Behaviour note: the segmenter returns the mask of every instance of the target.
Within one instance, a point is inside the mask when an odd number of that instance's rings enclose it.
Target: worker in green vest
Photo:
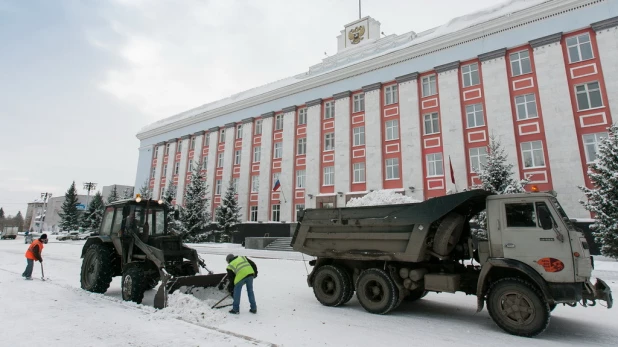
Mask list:
[[[243,256],[235,256],[232,254],[228,254],[226,260],[228,263],[227,272],[229,281],[229,285],[228,289],[231,295],[233,292],[233,306],[229,313],[234,314],[238,314],[242,289],[246,283],[250,307],[250,312],[256,314],[257,310],[253,289],[253,279],[257,278],[258,272],[256,264],[251,260]]]

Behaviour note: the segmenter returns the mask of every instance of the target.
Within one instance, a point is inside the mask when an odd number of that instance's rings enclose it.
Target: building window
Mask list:
[[[531,63],[528,49],[523,51],[517,52],[510,54],[509,59],[510,57],[511,68],[512,72],[512,76],[518,76],[530,73],[531,71]]]
[[[329,119],[334,118],[335,109],[334,106],[334,101],[329,101],[324,104],[324,119]]]
[[[219,153],[218,156],[217,167],[219,168],[223,167],[224,163],[224,153]]]
[[[361,127],[357,127],[353,128],[353,146],[358,146],[365,145],[365,127],[363,126],[359,126]]]
[[[467,124],[468,128],[480,127],[485,125],[484,122],[483,109],[482,104],[478,104],[470,105],[466,106]]]
[[[216,189],[215,194],[217,195],[221,195],[222,182],[219,178],[217,181],[216,179]]]
[[[202,168],[203,170],[207,170],[208,161],[208,157],[207,155],[203,157],[202,164]]]
[[[234,192],[238,192],[238,186],[239,178],[235,177],[236,178],[232,178],[232,186],[234,190]]]
[[[168,164],[164,164],[163,169],[163,175],[166,176],[167,174]]]
[[[478,147],[476,148],[472,148],[469,150],[470,164],[472,172],[478,172],[484,168],[487,163],[488,155],[486,147]]]
[[[334,150],[335,143],[334,140],[334,133],[326,133],[324,139],[324,151],[327,151]]]
[[[257,120],[255,124],[254,135],[261,135],[262,133],[262,120],[260,119],[261,120]]]
[[[250,206],[250,221],[255,222],[257,222],[258,214],[258,206]]]
[[[426,76],[422,78],[422,96],[425,97],[437,94],[437,89],[436,78],[435,74],[430,76]]]
[[[303,204],[297,204],[295,205],[296,213],[296,220],[298,220],[300,212],[304,210],[305,209],[305,205]]]
[[[480,84],[479,72],[477,63],[473,63],[473,64],[466,65],[462,67],[462,76],[464,87],[468,87]]]
[[[299,138],[297,141],[297,155],[305,155],[306,153],[307,138]]]
[[[259,192],[259,175],[255,175],[251,177],[251,191],[256,193]]]
[[[398,120],[391,120],[386,122],[386,139],[387,141],[400,139],[399,138],[399,124]]]
[[[432,114],[428,114],[424,115],[424,131],[425,135],[435,134],[440,132],[440,128],[439,124],[438,113],[430,113]]]
[[[155,146],[154,150],[153,157],[156,158],[158,157],[159,147],[161,146]]]
[[[434,154],[429,154],[426,156],[427,160],[427,167],[428,177],[439,176],[443,176],[443,160],[442,153],[432,153]]]
[[[307,123],[307,108],[303,108],[298,110],[298,125],[303,125]]]
[[[603,106],[599,84],[599,82],[593,82],[589,83],[576,86],[576,93],[578,108],[579,111],[586,110]]]
[[[234,165],[240,165],[241,161],[241,150],[236,150],[235,152],[234,161]]]
[[[566,41],[570,63],[574,63],[586,60],[593,59],[593,54],[592,47],[589,33],[585,33],[583,34],[566,38]]]
[[[324,186],[330,186],[334,185],[334,167],[332,166],[327,166],[329,167],[324,167],[323,172],[324,172],[323,183]]]
[[[397,85],[391,85],[393,86],[389,86],[385,87],[385,92],[384,90],[385,96],[385,105],[389,105],[398,103],[398,89]]]
[[[364,93],[360,93],[362,94],[357,94],[353,96],[353,112],[361,112],[365,110],[365,102]]]
[[[242,124],[238,124],[236,128],[236,139],[242,139],[243,135],[243,126]]]
[[[277,142],[275,143],[274,144],[274,155],[273,159],[278,159],[282,158],[282,142]]]
[[[296,187],[299,188],[305,188],[306,174],[306,170],[297,170],[296,173]]]
[[[220,133],[219,134],[219,143],[224,143],[225,141],[225,129],[221,129]]]
[[[545,166],[543,148],[541,141],[534,141],[528,142],[521,143],[522,154],[525,168],[532,168],[543,167]]]
[[[399,171],[399,159],[397,158],[386,159],[386,178],[387,180],[398,179],[400,178]]]
[[[253,162],[255,163],[259,163],[261,159],[261,147],[254,147],[253,152]]]
[[[205,142],[204,146],[207,146],[205,147],[209,146],[210,142],[210,133],[207,133],[205,137]]]
[[[154,178],[156,173],[156,167],[152,167],[151,174],[151,178]]]
[[[196,139],[195,137],[192,137],[190,141],[190,149],[193,150],[195,149]]]
[[[168,142],[165,146],[165,154],[166,156],[169,155],[170,148],[170,144]]]
[[[517,117],[518,120],[522,120],[534,118],[538,117],[536,102],[534,94],[529,94],[525,95],[522,95],[515,98]]]
[[[603,138],[607,138],[609,133],[603,132],[599,133],[589,134],[583,135],[584,148],[585,146],[586,162],[591,163],[597,159],[598,147],[601,142]]]
[[[161,187],[160,190],[159,198],[162,199],[163,199],[165,190],[165,187]]]
[[[275,116],[275,130],[282,130],[283,128],[283,114],[279,114]]]
[[[174,175],[178,175],[179,173],[180,163],[178,162],[176,162],[174,168]]]
[[[272,205],[272,221],[276,221],[276,222],[280,221],[280,205],[278,204],[274,204],[276,205]]]
[[[365,182],[365,164],[366,163],[363,162],[359,163],[354,163],[353,166],[353,183],[360,183]]]
[[[182,140],[178,140],[180,141],[177,141],[177,153],[180,153],[182,148]]]

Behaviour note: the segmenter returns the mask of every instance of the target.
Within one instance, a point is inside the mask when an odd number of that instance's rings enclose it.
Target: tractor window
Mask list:
[[[165,231],[165,224],[164,211],[160,210],[153,210],[152,213],[154,213],[155,221],[155,228],[151,229],[151,235],[163,235]]]
[[[117,207],[115,212],[115,216],[114,221],[112,228],[112,233],[114,233],[115,234],[119,232],[121,227],[123,215],[122,214],[122,207]]]
[[[530,227],[535,228],[537,227],[537,218],[535,210],[533,203],[511,203],[505,204],[505,208],[507,223],[507,227],[516,228],[526,228]]]
[[[110,235],[111,233],[111,229],[114,213],[114,208],[112,207],[108,207],[105,211],[105,213],[102,222],[100,232],[101,235]]]

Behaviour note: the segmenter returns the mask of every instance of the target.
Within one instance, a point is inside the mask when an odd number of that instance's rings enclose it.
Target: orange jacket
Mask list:
[[[41,261],[42,259],[41,255],[44,247],[43,243],[38,239],[35,239],[31,244],[27,250],[25,254],[26,258],[28,259]]]

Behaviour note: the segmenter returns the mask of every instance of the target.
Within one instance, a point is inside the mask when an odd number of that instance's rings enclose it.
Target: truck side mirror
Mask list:
[[[537,209],[537,210],[539,221],[543,230],[551,230],[553,227],[553,222],[548,210],[544,207],[542,207]]]

